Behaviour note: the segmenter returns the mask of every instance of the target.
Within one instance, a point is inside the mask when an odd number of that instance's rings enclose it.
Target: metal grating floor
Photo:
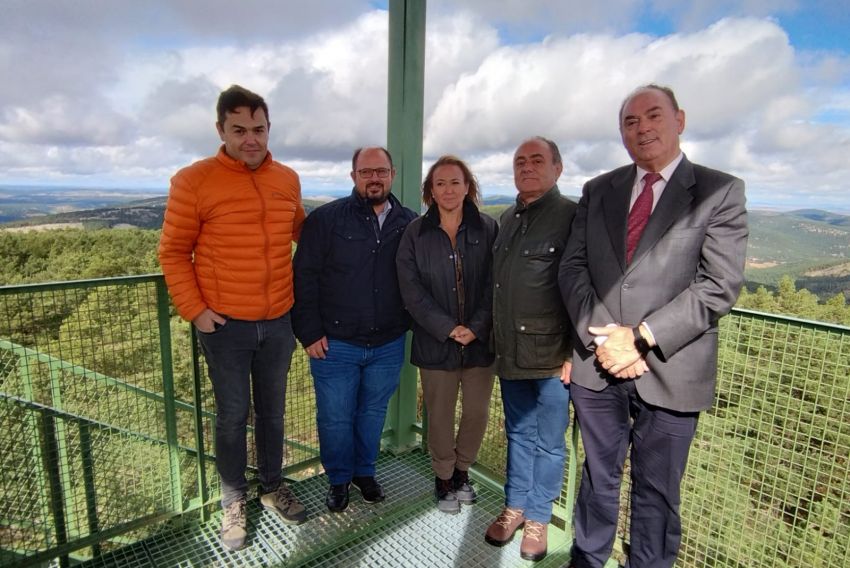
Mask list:
[[[503,506],[503,494],[480,481],[475,485],[480,498],[476,504],[463,507],[459,515],[447,515],[436,511],[433,498],[433,480],[428,455],[416,452],[401,456],[382,455],[378,464],[378,476],[388,496],[385,502],[374,505],[365,504],[353,486],[348,511],[338,514],[328,512],[324,504],[327,482],[325,475],[293,483],[293,490],[308,509],[308,522],[296,527],[285,525],[272,513],[262,510],[255,498],[248,505],[249,540],[246,548],[237,552],[225,551],[218,542],[219,512],[206,524],[196,523],[161,533],[142,542],[115,551],[83,564],[87,568],[149,568],[252,567],[371,568],[379,566],[429,568],[500,568],[533,566],[544,568],[567,566],[569,543],[564,533],[551,525],[549,531],[549,554],[542,562],[530,563],[519,557],[520,535],[502,549],[484,543],[483,532]]]

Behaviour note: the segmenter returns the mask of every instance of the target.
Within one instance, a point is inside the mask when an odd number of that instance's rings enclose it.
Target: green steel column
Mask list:
[[[180,454],[178,440],[171,339],[169,301],[168,292],[163,278],[156,281],[155,286],[157,305],[157,318],[159,330],[160,350],[162,369],[162,388],[164,403],[164,411],[166,438],[168,443],[171,496],[171,512],[180,512],[184,510]]]
[[[35,362],[30,367],[26,349],[15,345],[5,340],[0,340],[0,348],[9,350],[17,356],[17,369],[21,384],[23,398],[30,402],[41,402],[36,396],[33,381],[37,366]],[[50,454],[47,440],[38,434],[43,424],[38,419],[34,411],[27,411],[26,416],[26,425],[25,430],[28,441],[27,448],[32,454],[35,463],[41,463],[45,465],[44,472],[50,472]],[[54,545],[59,539],[60,526],[55,525],[56,542],[48,520],[51,516],[51,508],[56,505],[50,501],[52,495],[49,474],[43,475],[36,474],[35,478],[39,491],[38,505],[40,509],[45,544]],[[61,534],[65,534],[63,525]],[[64,524],[64,514],[61,520]]]
[[[72,460],[68,439],[67,426],[64,420],[58,419],[52,421],[52,427],[55,437],[56,454],[49,457],[55,460],[61,486],[61,493],[64,504],[64,519],[66,523],[66,535],[70,538],[78,537],[83,535],[78,525],[73,477],[71,460]],[[51,392],[51,408],[60,412],[64,410],[62,391],[62,363],[54,362],[49,365]]]
[[[394,191],[404,205],[416,211],[420,211],[420,188],[422,173],[422,154],[426,0],[389,0],[389,41],[388,128],[387,141],[397,172]],[[390,429],[389,448],[395,452],[404,452],[417,446],[416,431],[417,391],[417,370],[406,362],[401,374],[400,386],[389,407],[388,422]],[[407,350],[409,354],[409,336]]]
[[[197,453],[197,464],[198,494],[201,506],[201,518],[203,522],[208,521],[210,516],[209,508],[205,506],[209,497],[209,490],[206,473],[206,453],[202,387],[201,380],[202,374],[197,335],[194,325],[190,325],[190,341],[192,353],[193,391],[195,441]]]

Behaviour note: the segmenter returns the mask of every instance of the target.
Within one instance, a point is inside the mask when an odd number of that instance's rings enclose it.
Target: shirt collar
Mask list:
[[[666,184],[670,179],[676,169],[684,157],[684,154],[680,151],[676,158],[672,161],[659,172]],[[637,167],[637,181],[642,180],[647,173],[652,173],[638,166]]]

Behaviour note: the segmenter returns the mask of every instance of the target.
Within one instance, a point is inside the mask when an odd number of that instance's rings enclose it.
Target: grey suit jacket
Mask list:
[[[559,286],[575,329],[572,382],[598,392],[617,379],[607,374],[595,361],[593,337],[587,327],[617,323],[631,327],[647,322],[658,345],[646,357],[651,371],[634,380],[640,397],[650,404],[678,411],[707,410],[713,403],[717,363],[717,321],[733,307],[742,285],[748,232],[743,181],[728,174],[690,163],[685,156],[673,173],[640,239],[631,264],[626,265],[626,238],[629,203],[637,166],[624,166],[586,182],[559,270]]]

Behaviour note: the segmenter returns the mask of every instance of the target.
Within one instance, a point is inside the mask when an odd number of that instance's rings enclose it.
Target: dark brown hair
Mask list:
[[[266,103],[262,97],[238,85],[234,84],[220,94],[217,104],[217,119],[218,125],[223,127],[226,117],[227,112],[234,112],[237,108],[245,106],[249,107],[252,118],[257,109],[262,109],[270,126],[270,121],[268,107]]]

